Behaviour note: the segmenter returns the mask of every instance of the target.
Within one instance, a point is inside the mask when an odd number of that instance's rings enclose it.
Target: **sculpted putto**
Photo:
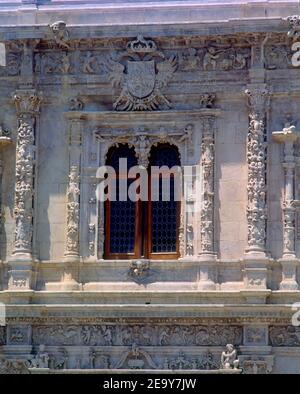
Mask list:
[[[226,369],[237,369],[239,364],[239,361],[236,356],[237,356],[237,353],[232,344],[227,344],[226,347],[225,351],[222,352],[221,359],[221,368]]]

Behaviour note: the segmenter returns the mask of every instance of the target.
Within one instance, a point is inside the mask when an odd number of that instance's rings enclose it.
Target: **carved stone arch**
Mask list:
[[[165,138],[161,139],[158,139],[151,144],[150,151],[151,151],[152,146],[157,146],[160,144],[169,144],[170,146],[174,146],[178,149],[178,153],[181,167],[184,165],[183,162],[185,157],[184,150],[184,144],[178,143],[175,139],[171,138]]]
[[[124,144],[124,145],[128,145],[131,148],[135,148],[133,143],[129,141],[125,140],[119,140],[121,141],[116,141],[109,143],[109,142],[105,144],[105,146],[104,150],[103,155],[104,162],[106,162],[108,158],[107,156],[109,151],[113,148],[118,148],[118,146]]]

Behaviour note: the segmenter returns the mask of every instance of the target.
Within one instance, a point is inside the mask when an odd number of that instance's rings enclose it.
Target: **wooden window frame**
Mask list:
[[[180,217],[181,204],[179,200],[177,203],[176,216],[176,252],[152,252],[152,202],[150,197],[147,202],[138,200],[140,201],[135,202],[135,231],[134,252],[130,253],[110,253],[110,234],[111,202],[108,198],[104,203],[105,223],[104,259],[116,260],[144,259],[159,260],[171,260],[178,259],[180,255],[179,250],[179,239]],[[151,197],[151,182],[150,169],[148,169],[148,196]],[[142,225],[143,213],[144,209],[144,229]],[[119,177],[118,175],[116,181],[118,181]],[[173,145],[169,144],[167,145],[171,146]]]

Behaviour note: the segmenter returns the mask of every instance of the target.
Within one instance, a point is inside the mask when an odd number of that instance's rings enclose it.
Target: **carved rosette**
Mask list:
[[[39,110],[41,99],[34,90],[20,90],[15,93],[13,97],[16,107],[18,118],[18,128],[16,152],[16,168],[15,197],[14,210],[16,227],[15,236],[14,253],[25,253],[32,254],[33,216],[34,177],[35,155],[35,123]]]
[[[201,164],[203,173],[203,190],[202,197],[201,220],[201,254],[214,254],[214,187],[214,163],[215,157],[214,134],[214,118],[210,117],[205,117],[203,120],[203,129],[201,151],[202,154],[201,159]]]
[[[265,112],[268,100],[268,93],[266,89],[261,87],[254,87],[245,91],[248,98],[248,102],[250,110],[249,117],[249,126],[247,148],[248,180],[247,188],[248,196],[247,216],[248,224],[248,245],[247,252],[265,252],[266,232],[266,156],[265,123]]]
[[[66,247],[65,256],[79,256],[79,203],[80,193],[79,174],[77,166],[71,166],[69,178],[69,182],[67,194],[67,230]]]

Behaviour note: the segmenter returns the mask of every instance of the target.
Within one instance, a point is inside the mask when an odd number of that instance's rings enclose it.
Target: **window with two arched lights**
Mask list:
[[[147,172],[148,185],[147,190],[148,198],[135,201],[129,198],[125,199],[119,199],[120,193],[119,181],[122,173],[119,168],[120,159],[126,159],[128,169],[139,164],[138,163],[134,148],[122,143],[113,147],[108,151],[106,164],[115,170],[115,199],[107,198],[105,202],[105,259],[133,259],[137,258],[158,259],[175,259],[179,257],[179,241],[180,202],[176,196],[176,174],[168,173],[168,198],[164,198],[164,175],[160,172],[155,172],[153,168],[175,168],[180,166],[180,157],[177,147],[170,144],[162,143],[151,147]],[[135,179],[126,179],[128,189]],[[156,199],[153,199],[154,191],[155,184]]]

